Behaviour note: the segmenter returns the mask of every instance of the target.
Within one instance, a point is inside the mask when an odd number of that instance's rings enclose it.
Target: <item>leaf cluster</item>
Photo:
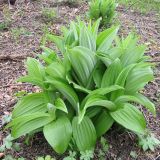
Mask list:
[[[115,1],[116,0],[92,0],[89,4],[89,10],[88,14],[90,19],[95,20],[99,19],[100,17],[102,18],[101,25],[107,27],[112,23],[113,19],[114,18],[116,14],[116,10],[117,4]]]
[[[145,45],[137,45],[138,39],[131,34],[127,37],[121,39],[117,37],[119,27],[115,26],[98,33],[100,18],[94,23],[86,24],[80,20],[76,23],[72,22],[70,26],[71,29],[63,28],[63,36],[48,35],[47,38],[55,43],[60,54],[56,54],[56,52],[44,46],[44,52],[38,57],[45,62],[43,63],[39,60],[32,58],[28,58],[26,63],[28,74],[18,80],[24,82],[28,82],[41,88],[40,92],[35,93],[31,93],[21,98],[15,106],[12,115],[13,119],[8,125],[11,129],[12,136],[16,139],[23,135],[34,132],[35,133],[41,131],[48,142],[56,152],[61,154],[65,152],[69,146],[71,144],[81,152],[94,149],[97,139],[107,132],[115,122],[137,134],[145,135],[146,127],[146,122],[143,113],[135,106],[138,104],[142,105],[155,115],[155,106],[151,101],[140,92],[149,81],[153,80],[153,74],[150,63],[145,60],[149,58],[144,55],[145,49]]]

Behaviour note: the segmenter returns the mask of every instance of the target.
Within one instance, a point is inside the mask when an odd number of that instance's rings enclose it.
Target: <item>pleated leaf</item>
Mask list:
[[[77,76],[83,85],[86,86],[88,82],[89,77],[93,70],[96,63],[96,60],[94,55],[95,53],[88,49],[83,47],[76,47],[68,51],[69,53],[69,58],[73,68]]]
[[[79,150],[81,151],[92,150],[95,146],[97,137],[96,136],[96,131],[94,126],[92,122],[88,117],[84,117],[83,121],[79,124],[78,122],[78,118],[76,117],[75,117],[72,122],[73,136],[74,139]]]
[[[116,79],[121,71],[122,69],[121,63],[119,59],[116,59],[106,70],[103,76],[102,80],[101,87],[105,87],[115,84]]]
[[[104,107],[109,110],[111,110],[111,111],[116,109],[116,108],[115,104],[111,101],[107,100],[105,96],[101,95],[91,95],[87,97],[87,101],[85,98],[85,105],[83,106],[81,106],[81,110],[82,109],[79,113],[79,118],[78,116],[79,123],[82,121],[87,109],[87,108],[95,106]],[[82,104],[83,105],[83,101]]]
[[[96,45],[97,43],[97,51],[102,52],[106,52],[106,50],[108,50],[111,46],[111,45],[117,34],[119,27],[113,27],[111,28],[110,28],[102,32],[98,35]]]
[[[51,62],[53,63],[46,68],[46,73],[47,73],[52,77],[57,77],[65,79],[66,74],[65,69],[62,63],[58,62]]]
[[[144,106],[145,107],[151,112],[155,115],[156,113],[155,107],[153,103],[146,97],[141,94],[137,93],[133,95],[124,95],[117,98],[115,102],[117,104],[122,103],[129,102],[129,101],[138,103]]]
[[[12,120],[12,122],[7,126],[12,128],[12,133],[11,131],[12,137],[14,137],[15,139],[20,137],[21,136],[31,132],[39,128],[44,126],[52,121],[55,117],[50,116],[50,114],[44,113],[37,113],[39,112],[27,115],[21,116]]]
[[[98,116],[95,120],[94,122],[95,130],[96,128],[97,137],[100,137],[104,134],[110,129],[114,122],[114,120],[107,111],[103,110]]]
[[[77,106],[79,102],[78,97],[76,93],[73,89],[67,82],[62,79],[58,78],[54,78],[48,77],[45,79],[47,79],[47,83],[49,83],[53,85],[60,93],[64,95],[67,100],[71,103],[75,110],[79,109],[77,107]]]
[[[66,106],[63,100],[64,99],[58,98],[55,100],[55,104],[56,108],[67,113],[68,113],[67,107]]]
[[[36,59],[32,58],[28,58],[26,63],[28,74],[27,76],[22,77],[18,79],[18,81],[23,82],[28,82],[34,85],[37,85],[41,87],[41,88],[45,88],[44,82],[45,72],[43,67]]]
[[[93,51],[96,51],[96,40],[94,36],[93,35],[90,30],[87,30],[86,26],[85,26],[81,28],[79,38],[79,42],[80,46],[86,47],[87,48]]]
[[[14,109],[12,113],[12,117],[14,118],[18,117],[22,115],[35,113],[38,112],[44,112],[44,114],[47,110],[47,105],[48,101],[45,97],[44,93],[32,93],[34,94],[30,94],[26,96],[25,96],[20,100],[19,101],[14,107]]]
[[[47,39],[50,41],[54,42],[58,48],[61,52],[63,55],[65,53],[64,42],[63,38],[62,37],[49,34],[47,34]]]
[[[143,134],[145,133],[146,125],[145,119],[142,113],[134,106],[128,103],[126,103],[123,107],[118,109],[114,112],[110,112],[110,114],[115,121],[127,129],[128,129],[136,133]]]
[[[130,73],[127,78],[125,88],[125,93],[127,94],[131,94],[136,92],[143,88],[149,81],[153,80],[154,76],[153,78],[153,72],[151,68],[148,64],[142,63],[143,64],[139,64],[135,67],[134,68]]]
[[[45,126],[44,127],[43,132],[45,137],[48,142],[56,152],[61,154],[65,152],[68,147],[69,143],[71,139],[72,133],[72,127],[70,122],[68,118],[66,117],[59,117],[57,120],[53,121]]]

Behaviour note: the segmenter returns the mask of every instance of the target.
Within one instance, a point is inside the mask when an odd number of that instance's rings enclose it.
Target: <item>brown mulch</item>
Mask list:
[[[86,3],[81,3],[77,6],[70,6],[65,3],[61,3],[59,6],[59,20],[51,21],[49,25],[43,20],[42,13],[42,7],[56,8],[58,6],[51,0],[32,1],[28,0],[17,1],[16,5],[9,10],[11,17],[11,25],[4,31],[0,31],[0,119],[6,113],[11,113],[13,106],[16,102],[16,99],[14,95],[17,91],[24,90],[28,92],[33,92],[37,89],[28,84],[15,83],[15,80],[26,73],[24,65],[24,62],[27,56],[36,56],[36,54],[41,52],[40,47],[42,37],[46,29],[55,34],[59,34],[61,26],[69,24],[71,20],[75,19],[77,15],[85,15],[88,7]],[[144,93],[156,104],[157,110],[157,115],[156,119],[149,113],[145,111],[145,116],[148,122],[148,126],[155,135],[160,139],[160,30],[157,16],[155,12],[153,12],[143,15],[130,9],[126,11],[122,5],[118,9],[118,21],[121,25],[121,29],[120,33],[125,36],[131,31],[135,32],[140,35],[140,43],[144,43],[148,45],[148,49],[146,53],[152,57],[152,61],[156,63],[155,72],[155,80],[146,86]],[[132,134],[128,132],[117,132],[116,129],[112,129],[106,136],[110,144],[110,148],[108,153],[106,153],[106,159],[111,160],[128,160],[133,159],[129,156],[131,151],[135,151],[138,155],[138,160],[154,160],[160,156],[160,151],[157,149],[155,153],[149,152],[143,152],[136,144],[136,137]],[[32,142],[32,144],[28,146],[22,143],[20,152],[7,151],[17,157],[23,156],[28,160],[40,155],[48,155],[46,154],[54,155],[53,151],[47,144],[41,135],[37,135]],[[6,11],[9,5],[0,5],[0,22],[4,21],[4,8]],[[28,34],[22,34],[17,37],[16,38],[13,31],[21,28],[25,29]],[[0,129],[0,145],[4,134]]]

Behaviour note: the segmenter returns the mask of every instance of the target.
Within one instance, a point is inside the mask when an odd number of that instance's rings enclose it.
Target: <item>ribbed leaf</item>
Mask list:
[[[101,83],[103,75],[106,69],[105,65],[103,63],[99,63],[96,67],[93,74],[93,79],[95,83],[97,88],[100,88],[101,87]]]
[[[111,46],[111,45],[117,34],[119,27],[113,27],[111,28],[110,28],[102,32],[98,35],[96,45],[97,43],[97,51],[102,52],[106,52],[106,50],[108,50]]]
[[[106,87],[93,90],[91,93],[90,91],[90,95],[97,94],[104,95],[117,90],[124,90],[124,88],[118,85],[113,85]]]
[[[94,106],[96,107],[89,108],[87,109],[86,116],[89,116],[87,117],[91,118],[97,115],[101,112],[102,108],[98,106]]]
[[[25,114],[29,114],[39,112],[44,112],[44,114],[47,110],[47,104],[48,102],[46,98],[45,97],[44,93],[34,93],[23,97],[14,107],[14,109],[12,113],[12,116],[13,118],[18,117]]]
[[[143,55],[145,51],[146,47],[146,46],[143,45],[143,46],[134,47],[134,48],[127,50],[125,50],[120,59],[121,59],[122,64],[124,67],[130,64],[137,63],[138,62],[140,58],[142,58]]]
[[[102,95],[91,95],[86,97],[88,98],[83,100],[86,101],[81,103],[83,104],[82,105],[85,103],[85,104],[84,106],[81,106],[81,111],[79,113],[79,118],[78,116],[79,123],[82,121],[87,109],[88,108],[94,106],[105,107],[107,109],[112,111],[116,109],[116,107],[114,103],[106,99],[106,97]]]
[[[87,48],[93,51],[96,51],[96,40],[94,36],[89,29],[88,31],[85,25],[84,27],[81,28],[79,38],[79,42],[80,46],[86,47]]]
[[[91,90],[89,90],[84,87],[77,84],[72,80],[70,75],[67,75],[66,78],[67,79],[69,84],[73,84],[74,89],[80,91],[84,93],[88,93],[87,94],[91,92]]]
[[[61,52],[63,55],[65,53],[64,42],[63,38],[62,37],[49,34],[47,34],[47,39],[55,43],[58,48]]]
[[[12,120],[12,122],[7,126],[12,128],[12,133],[11,131],[12,137],[16,138],[14,139],[18,138],[19,138],[19,137],[37,129],[44,126],[45,125],[51,122],[55,117],[53,117],[49,114],[45,113],[38,113],[37,111],[37,113],[21,116]]]
[[[84,117],[83,121],[79,124],[78,122],[78,118],[76,117],[75,117],[72,122],[73,133],[73,137],[79,150],[81,151],[92,150],[94,148],[96,141],[96,131],[92,122],[88,117]]]
[[[71,103],[75,110],[79,109],[77,107],[79,106],[77,106],[79,102],[78,97],[74,90],[73,89],[67,82],[62,79],[58,78],[55,78],[47,77],[46,80],[47,78],[47,82],[53,85],[54,85],[55,88],[66,97],[67,100]]]
[[[120,108],[114,112],[110,112],[110,114],[115,121],[124,127],[136,133],[143,134],[145,133],[146,125],[145,119],[142,113],[134,106],[128,103],[126,104],[121,108]]]
[[[116,59],[106,70],[103,76],[102,80],[101,87],[105,87],[115,84],[116,79],[120,72],[122,68],[121,63],[119,59]]]
[[[44,46],[41,46],[41,47],[43,50],[42,54],[40,54],[37,56],[45,62],[45,63],[49,65],[50,64],[54,61],[57,61],[59,59],[56,53],[56,52],[51,49]]]
[[[96,63],[96,60],[94,55],[95,53],[88,49],[83,47],[76,47],[68,51],[69,53],[69,55],[70,61],[75,72],[81,82],[84,86],[86,86],[91,73],[92,73],[93,70]]]
[[[94,122],[95,130],[96,128],[97,137],[100,137],[104,134],[110,129],[114,122],[114,120],[107,111],[103,110],[98,116],[95,120]]]
[[[126,78],[127,80],[128,75],[133,68],[134,68],[136,64],[133,64],[129,65],[122,70],[118,76],[115,82],[115,84],[123,87],[125,86]],[[113,92],[111,95],[111,100],[113,100],[113,101],[118,97],[122,95],[124,95],[124,90],[118,90],[120,91]]]
[[[91,30],[93,34],[95,39],[97,38],[99,26],[100,26],[100,22],[102,19],[103,18],[99,18],[99,19],[95,21],[91,27]]]
[[[72,133],[72,127],[70,122],[68,118],[66,117],[59,117],[57,120],[52,122],[48,124],[44,127],[43,132],[45,137],[48,142],[57,153],[61,153],[61,154],[65,152],[68,146],[71,139]]]
[[[40,86],[41,88],[45,88],[44,81],[45,72],[43,67],[36,59],[32,58],[28,58],[26,63],[28,74],[27,76],[22,77],[18,79],[18,81],[23,82],[28,82],[33,84],[36,85]]]
[[[65,69],[62,63],[58,62],[51,62],[53,63],[46,68],[46,72],[52,77],[58,77],[64,79],[65,79],[66,73],[65,74]]]
[[[111,64],[113,61],[113,60],[110,56],[109,54],[105,54],[100,52],[97,52],[96,55],[108,68],[109,64],[110,66]]]
[[[153,78],[153,72],[150,66],[146,66],[149,64],[141,63],[139,64],[135,67],[134,68],[130,73],[127,78],[126,82],[125,91],[126,94],[131,94],[136,92],[143,88],[149,81],[153,80],[154,76]]]
[[[55,104],[56,108],[67,113],[68,113],[67,107],[66,106],[63,100],[64,99],[58,98],[55,100]]]
[[[115,102],[116,104],[123,103],[131,101],[138,103],[142,105],[148,109],[149,109],[149,111],[153,113],[155,116],[156,112],[155,107],[153,103],[148,99],[146,99],[148,98],[144,96],[141,94],[137,93],[133,95],[124,95],[117,98]]]

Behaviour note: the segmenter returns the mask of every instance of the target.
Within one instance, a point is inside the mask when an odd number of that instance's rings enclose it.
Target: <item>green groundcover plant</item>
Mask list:
[[[115,18],[117,3],[116,4],[115,0],[91,0],[93,1],[89,2],[89,10],[88,14],[90,19],[95,20],[99,19],[100,17],[102,18],[101,25],[107,27],[112,23],[114,16]]]
[[[97,139],[106,133],[112,126],[115,122],[127,129],[139,135],[144,135],[146,132],[146,122],[143,114],[136,106],[139,104],[147,109],[155,115],[156,113],[154,104],[148,98],[143,95],[141,91],[147,83],[153,79],[153,74],[150,63],[145,61],[149,58],[143,55],[147,46],[141,45],[137,45],[137,38],[131,34],[127,37],[121,39],[117,37],[119,27],[115,26],[103,31],[99,33],[98,30],[100,19],[93,24],[91,22],[87,25],[79,19],[78,23],[71,22],[70,29],[63,28],[63,36],[47,35],[48,39],[53,41],[63,56],[60,56],[49,48],[43,47],[44,51],[40,56],[41,61],[33,58],[28,58],[26,63],[28,74],[18,80],[24,82],[28,82],[41,88],[39,92],[35,93],[31,93],[21,98],[15,106],[12,115],[12,120],[8,125],[11,130],[12,137],[15,139],[20,137],[29,133],[43,132],[45,138],[55,151],[61,154],[65,152],[70,144],[82,152],[94,149]]]

